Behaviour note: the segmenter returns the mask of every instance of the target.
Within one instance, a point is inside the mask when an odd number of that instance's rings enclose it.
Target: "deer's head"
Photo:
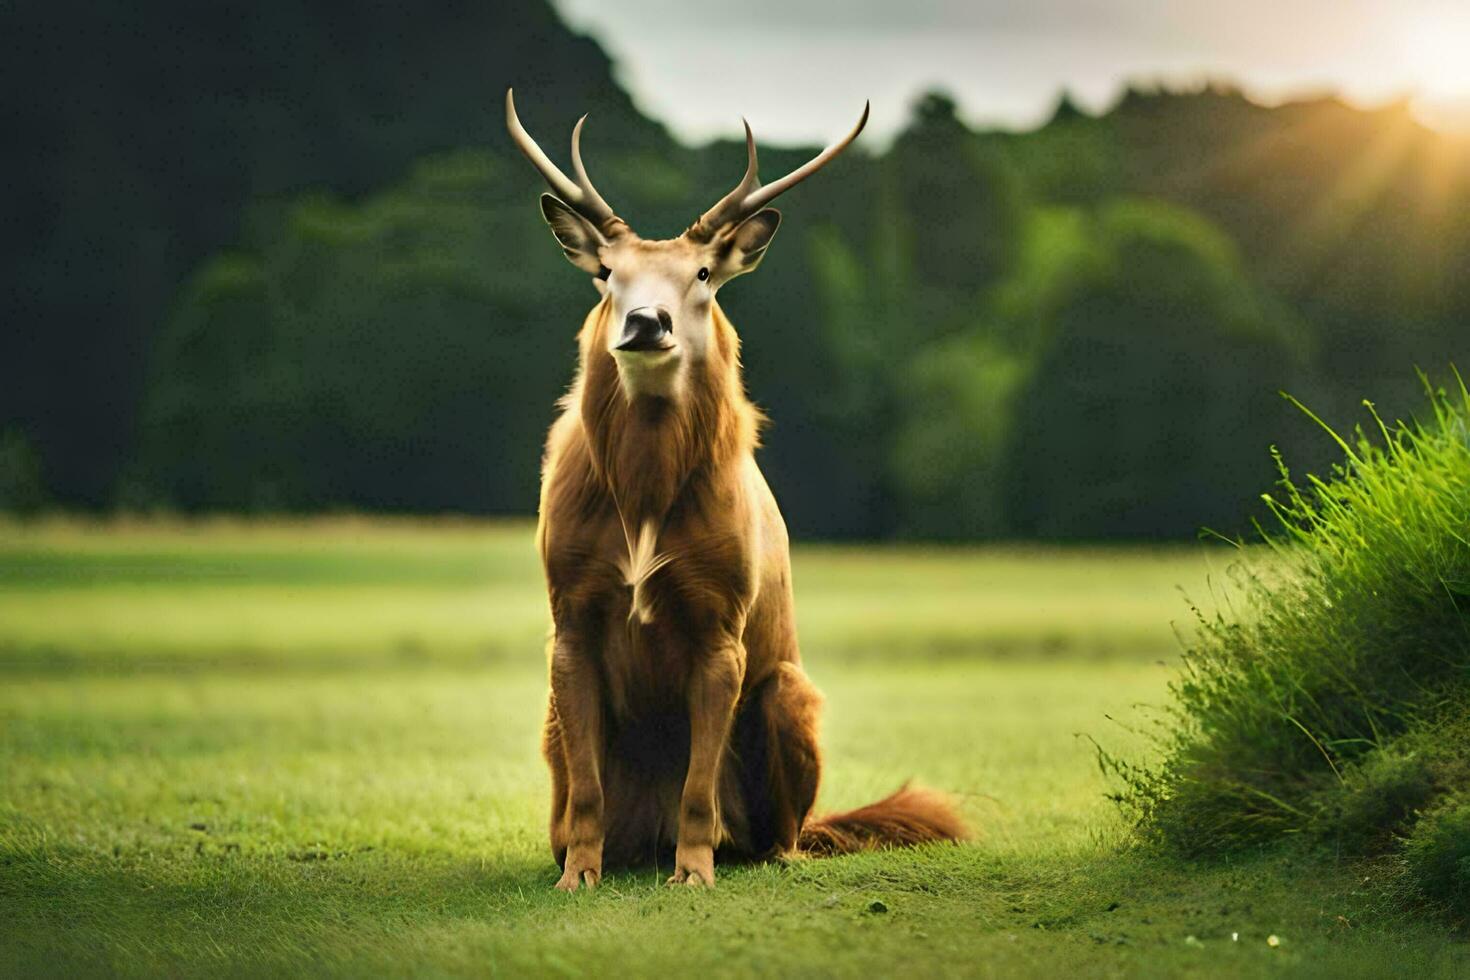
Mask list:
[[[516,114],[512,91],[506,97],[507,125],[514,140],[553,190],[541,196],[542,213],[570,263],[590,275],[610,307],[605,343],[616,364],[624,390],[632,395],[673,396],[689,366],[706,358],[714,338],[713,302],[718,289],[729,280],[757,268],[780,223],[780,213],[767,205],[777,196],[825,166],[857,137],[868,119],[868,105],[853,130],[797,170],[765,186],[757,176],[757,154],[750,126],[745,124],[748,164],[742,181],[676,239],[642,240],[592,186],[581,157],[580,138],[585,116],[577,122],[572,135],[573,180],[560,170],[523,128]]]

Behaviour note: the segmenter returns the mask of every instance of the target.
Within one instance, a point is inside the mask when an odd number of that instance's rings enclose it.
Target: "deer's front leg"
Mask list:
[[[720,764],[725,753],[735,708],[743,680],[745,657],[743,647],[736,641],[726,641],[695,655],[698,659],[691,674],[688,701],[691,735],[689,765],[682,794],[674,873],[668,883],[695,886],[714,886],[714,852],[720,830],[717,797]]]
[[[550,674],[552,696],[559,724],[567,778],[566,810],[562,817],[566,822],[567,848],[561,877],[555,887],[565,891],[576,891],[582,884],[591,890],[600,882],[604,833],[603,794],[601,779],[602,753],[602,703],[599,674],[587,646],[573,637],[558,635],[553,651]]]

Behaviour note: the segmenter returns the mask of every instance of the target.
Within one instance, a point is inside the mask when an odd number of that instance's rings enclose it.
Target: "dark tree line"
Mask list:
[[[102,506],[112,502],[145,434],[139,428],[158,339],[186,280],[212,253],[239,244],[310,188],[354,199],[398,179],[423,155],[466,145],[500,145],[503,129],[497,96],[512,79],[546,93],[526,114],[540,121],[550,107],[581,105],[596,112],[614,148],[658,153],[671,145],[661,126],[640,116],[613,82],[607,58],[594,42],[567,32],[543,0],[441,0],[428,4],[275,0],[269,3],[87,0],[19,0],[0,6],[0,119],[7,147],[0,160],[7,199],[0,232],[0,425],[25,432],[40,460],[49,497],[67,505]]]
[[[4,109],[18,148],[2,165],[23,206],[3,227],[5,328],[0,355],[0,503],[276,510],[339,508],[522,514],[534,507],[539,442],[573,366],[573,334],[597,295],[558,255],[534,207],[539,183],[503,135],[498,95],[514,81],[525,122],[560,159],[575,116],[591,110],[584,150],[601,188],[644,236],[674,235],[738,177],[744,152],[734,143],[684,148],[631,106],[597,45],[562,28],[543,3],[329,6],[297,2],[261,7],[21,5],[4,12],[22,55],[5,66]],[[1412,410],[1415,363],[1434,369],[1461,355],[1470,321],[1470,165],[1463,150],[1414,124],[1402,107],[1366,114],[1327,100],[1266,110],[1227,90],[1132,92],[1105,117],[1089,118],[1064,101],[1052,123],[1030,134],[972,133],[942,94],[921,99],[896,143],[879,158],[854,154],[790,196],[770,261],[721,297],[742,334],[750,392],[773,416],[764,463],[796,533],[809,536],[1156,537],[1238,528],[1273,475],[1268,446],[1281,441],[1297,461],[1320,462],[1320,438],[1275,392],[1286,388],[1340,421],[1369,393],[1390,413]],[[774,174],[809,151],[767,149],[761,163]],[[44,79],[18,96],[15,79]]]

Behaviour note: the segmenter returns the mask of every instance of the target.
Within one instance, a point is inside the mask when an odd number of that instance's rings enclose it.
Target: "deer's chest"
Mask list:
[[[626,599],[608,606],[600,648],[601,663],[608,705],[618,719],[635,719],[682,709],[685,703],[693,657],[697,655],[687,634],[668,622],[641,623],[629,615],[632,601]]]
[[[594,557],[583,552],[581,560],[548,558],[553,604],[559,615],[589,625],[610,706],[619,715],[636,717],[684,706],[691,669],[720,641],[721,635],[743,619],[742,610],[747,603],[744,563],[714,535],[692,536],[677,526],[631,535],[631,544],[620,531],[601,537]]]

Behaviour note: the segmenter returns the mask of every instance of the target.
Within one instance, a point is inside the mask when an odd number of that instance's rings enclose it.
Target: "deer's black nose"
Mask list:
[[[616,349],[622,351],[657,351],[673,347],[671,319],[667,311],[660,307],[641,307],[628,312]]]

